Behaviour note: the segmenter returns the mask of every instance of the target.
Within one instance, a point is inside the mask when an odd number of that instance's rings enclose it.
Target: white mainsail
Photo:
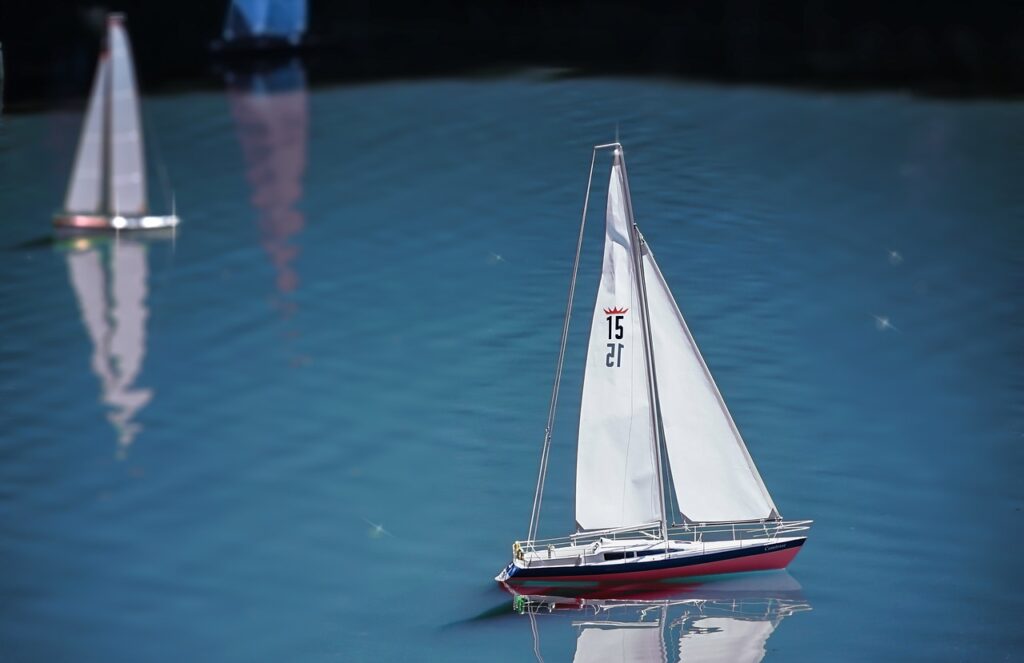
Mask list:
[[[692,522],[724,522],[762,519],[778,514],[768,493],[675,301],[648,246],[644,243],[642,247],[643,272],[649,311],[659,406],[670,471],[680,512]]]
[[[660,663],[667,659],[660,622],[620,623],[596,623],[583,625],[578,635],[574,663]]]
[[[634,270],[632,232],[622,160],[617,151],[609,183],[603,265],[593,316],[584,377],[578,436],[576,489],[576,522],[581,529],[591,530],[648,524],[662,519],[662,499],[658,482],[655,438],[651,423],[651,402],[645,356],[639,297]]]
[[[115,15],[108,20],[108,45],[110,56],[110,147],[110,189],[108,205],[112,213],[133,215],[146,213],[146,186],[139,104],[128,38],[120,18]]]
[[[72,174],[65,200],[66,211],[93,213],[100,211],[103,195],[103,178],[105,154],[104,143],[105,130],[104,121],[107,114],[108,92],[109,61],[106,55],[101,55],[94,79],[86,115],[78,145]]]

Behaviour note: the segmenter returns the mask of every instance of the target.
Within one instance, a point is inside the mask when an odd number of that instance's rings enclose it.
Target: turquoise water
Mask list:
[[[296,79],[268,97],[237,81],[233,91],[146,98],[146,128],[173,187],[183,227],[173,239],[49,243],[49,217],[61,204],[80,121],[78,112],[8,115],[0,120],[0,215],[5,231],[0,289],[0,657],[6,660],[534,660],[534,630],[491,579],[507,561],[512,540],[525,536],[590,148],[619,132],[627,150],[635,211],[775,500],[786,517],[816,520],[811,539],[789,570],[799,610],[767,616],[766,660],[1013,660],[1021,657],[1024,433],[1024,186],[1024,105],[707,86],[653,80],[563,79],[531,74],[506,78],[399,82],[306,90]],[[585,330],[574,327],[541,530],[563,534],[572,523],[573,432]],[[535,620],[545,661],[572,660],[581,638],[580,613],[562,612]],[[678,642],[717,632],[676,604],[663,639],[670,659],[696,660]],[[599,213],[591,224],[578,311],[589,309],[598,265]],[[756,588],[725,586],[714,600],[780,601]],[[643,618],[630,607],[621,621]]]

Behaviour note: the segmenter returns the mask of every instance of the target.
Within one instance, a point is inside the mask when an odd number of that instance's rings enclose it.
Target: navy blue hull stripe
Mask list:
[[[567,567],[554,567],[520,568],[511,563],[507,569],[509,579],[610,575],[671,569],[758,555],[802,546],[806,539],[802,538],[794,541],[770,544],[737,550],[733,550],[690,557],[645,562],[641,561],[610,565],[587,565]]]

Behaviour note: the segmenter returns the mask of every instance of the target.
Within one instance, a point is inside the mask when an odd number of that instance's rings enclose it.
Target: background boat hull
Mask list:
[[[114,215],[62,213],[54,216],[53,223],[56,228],[102,231],[139,230],[159,230],[177,227],[180,219],[175,215]]]

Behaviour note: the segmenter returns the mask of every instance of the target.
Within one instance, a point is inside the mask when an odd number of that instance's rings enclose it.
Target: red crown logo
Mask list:
[[[626,314],[629,309],[627,308],[621,308],[615,307],[617,308],[605,308],[604,311],[606,315],[622,315]]]

